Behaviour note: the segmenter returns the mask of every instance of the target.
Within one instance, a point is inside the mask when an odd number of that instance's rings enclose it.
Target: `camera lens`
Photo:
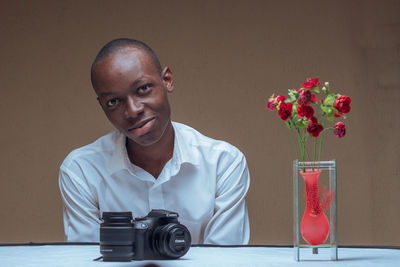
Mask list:
[[[190,247],[191,243],[191,238],[190,233],[187,228],[183,225],[178,223],[170,223],[163,226],[158,227],[154,230],[154,234],[153,239],[154,249],[162,256],[168,258],[178,258],[186,254]]]
[[[100,252],[103,256],[103,261],[130,261],[133,257],[134,233],[133,231],[132,214],[131,212],[103,212],[102,217],[103,222],[100,226]]]

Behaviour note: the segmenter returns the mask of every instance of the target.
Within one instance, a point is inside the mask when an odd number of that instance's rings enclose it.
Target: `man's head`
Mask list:
[[[161,140],[165,132],[166,128],[171,126],[170,115],[170,108],[167,96],[167,93],[173,91],[173,80],[171,70],[167,67],[162,69],[157,57],[151,49],[145,44],[139,41],[128,39],[117,39],[106,44],[100,51],[92,65],[91,74],[92,85],[98,97],[98,100],[104,112],[112,124],[132,141],[137,144],[143,146],[148,146],[156,143]]]
[[[114,54],[128,47],[131,47],[140,49],[147,53],[151,58],[159,73],[161,76],[162,68],[160,62],[157,56],[153,50],[145,43],[138,40],[131,39],[125,38],[118,38],[120,39],[115,39],[111,41],[104,45],[97,55],[91,67],[91,78],[93,83],[94,70],[98,62],[105,58]]]

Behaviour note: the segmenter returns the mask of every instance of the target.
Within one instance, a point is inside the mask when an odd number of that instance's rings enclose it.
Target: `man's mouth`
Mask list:
[[[133,133],[137,135],[142,135],[148,132],[148,130],[150,130],[154,123],[155,119],[156,118],[149,118],[151,119],[146,119],[139,122],[134,125],[133,127],[129,128],[128,127],[128,131]]]

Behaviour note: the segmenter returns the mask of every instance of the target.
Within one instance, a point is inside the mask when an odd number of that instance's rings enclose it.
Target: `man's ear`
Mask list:
[[[173,79],[173,75],[171,70],[166,65],[162,71],[161,77],[164,84],[164,85],[169,93],[173,92],[174,88]]]

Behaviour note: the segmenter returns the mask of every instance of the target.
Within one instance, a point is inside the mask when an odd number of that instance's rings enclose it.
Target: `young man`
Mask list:
[[[63,210],[65,237],[67,241],[99,241],[99,227],[101,214],[105,211],[132,211],[134,217],[146,216],[151,209],[164,209],[179,212],[179,221],[189,229],[193,244],[247,244],[249,240],[249,223],[245,197],[249,187],[250,179],[245,157],[238,149],[225,142],[211,139],[183,124],[171,122],[170,109],[167,94],[174,91],[172,71],[167,67],[162,68],[156,55],[145,43],[131,39],[116,39],[105,45],[94,60],[91,72],[92,84],[101,106],[107,117],[117,130],[84,147],[75,150],[68,155],[60,167],[59,183],[64,206]]]

